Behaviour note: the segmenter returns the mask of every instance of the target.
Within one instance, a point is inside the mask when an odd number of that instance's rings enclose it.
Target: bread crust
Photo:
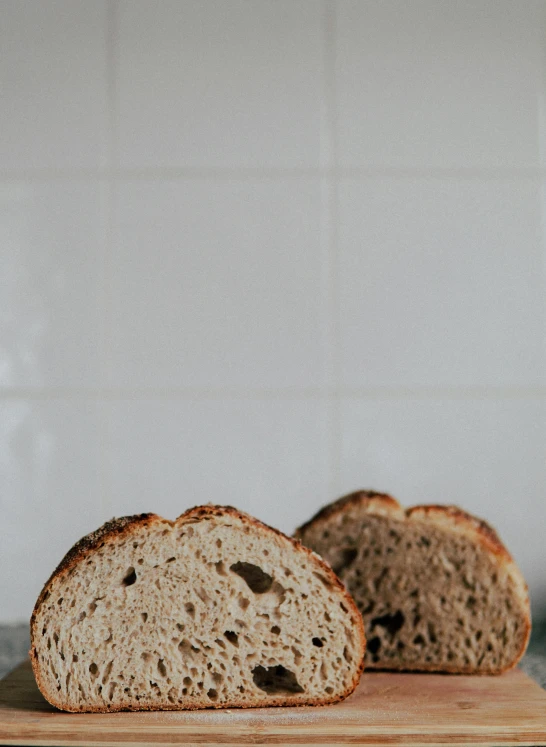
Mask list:
[[[379,509],[380,513],[388,512],[397,513],[403,510],[398,501],[390,495],[372,490],[367,490],[361,489],[341,497],[321,508],[312,518],[296,529],[293,537],[301,538],[308,528],[331,518],[337,514],[341,514],[348,508],[359,506],[365,507],[368,511],[376,513]]]
[[[99,548],[131,535],[145,527],[157,523],[180,526],[214,517],[232,516],[244,524],[276,537],[277,541],[286,542],[298,551],[306,554],[334,587],[338,590],[351,614],[355,636],[360,642],[361,658],[352,681],[343,693],[334,697],[326,694],[324,698],[312,698],[302,703],[288,699],[271,702],[271,698],[258,696],[251,705],[243,701],[230,703],[229,708],[330,705],[342,701],[352,693],[358,685],[364,666],[366,644],[364,622],[352,597],[327,562],[296,539],[229,505],[207,504],[190,508],[173,521],[161,517],[153,513],[146,513],[113,519],[78,541],[66,554],[45,584],[34,607],[30,622],[31,647],[29,653],[32,667],[37,684],[45,699],[59,709],[72,712],[107,713],[123,711],[184,710],[218,709],[228,707],[220,704],[189,705],[182,708],[175,704],[164,704],[158,709],[152,705],[110,706],[72,707],[56,699],[56,693],[49,692],[41,675],[37,649],[40,637],[37,627],[37,616],[42,604],[47,600],[53,583],[69,574],[72,568]]]
[[[420,521],[437,525],[464,535],[479,543],[493,558],[497,565],[511,576],[515,584],[518,596],[525,612],[525,629],[521,647],[513,662],[503,668],[489,673],[501,673],[515,667],[525,652],[529,641],[531,630],[531,616],[528,587],[521,572],[507,549],[492,526],[483,520],[454,505],[421,504],[404,509],[392,496],[372,490],[358,490],[335,500],[318,511],[311,519],[296,530],[294,536],[303,541],[305,533],[311,526],[315,528],[342,514],[348,509],[356,507],[369,513],[381,514],[391,519],[401,521]],[[433,665],[413,668],[407,665],[398,666],[394,662],[389,669],[407,671],[436,671]],[[457,674],[477,673],[472,668],[444,666],[441,671]],[[368,668],[378,668],[372,664],[368,664]]]

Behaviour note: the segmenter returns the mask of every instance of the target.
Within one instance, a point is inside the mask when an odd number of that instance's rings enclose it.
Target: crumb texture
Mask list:
[[[449,525],[449,511],[443,523],[421,511],[396,512],[390,517],[368,511],[366,502],[354,501],[303,526],[299,535],[304,543],[325,558],[347,586],[364,618],[367,642],[366,666],[371,668],[496,673],[515,665],[524,652],[529,633],[529,606],[524,580],[506,551],[496,554],[472,531]]]
[[[149,521],[127,526],[122,533],[98,535],[96,545],[54,576],[38,603],[33,617],[31,658],[39,687],[50,702],[64,710],[93,711],[252,706],[335,702],[350,693],[358,682],[365,647],[360,614],[335,577],[320,560],[291,540],[231,510],[186,514],[173,523],[151,515]]]

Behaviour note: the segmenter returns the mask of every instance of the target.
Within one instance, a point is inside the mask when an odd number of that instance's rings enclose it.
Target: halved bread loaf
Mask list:
[[[464,673],[497,673],[513,667],[524,653],[530,633],[530,611],[526,584],[518,568],[492,528],[484,522],[453,506],[424,505],[404,510],[391,496],[360,490],[328,505],[296,532],[296,536],[330,563],[352,594],[364,618],[367,638],[366,666],[375,668],[440,671]]]
[[[172,522],[150,513],[114,520],[83,539],[71,549],[46,584],[36,604],[31,620],[31,661],[40,691],[50,703],[64,710],[104,712],[122,710],[182,709],[317,704],[333,703],[349,695],[357,685],[363,666],[365,643],[362,617],[340,581],[320,558],[294,540],[231,507],[207,505],[190,510]]]

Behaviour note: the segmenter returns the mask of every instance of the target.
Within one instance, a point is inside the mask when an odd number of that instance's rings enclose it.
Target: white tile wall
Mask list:
[[[184,401],[140,399],[104,403],[108,424],[107,446],[110,493],[108,497],[110,512],[116,515],[152,510],[172,519],[193,505],[210,502],[234,505],[287,532],[307,519],[318,503],[328,501],[329,470],[328,449],[328,410],[326,401],[302,398],[246,397],[240,398],[211,397]],[[131,439],[126,438],[128,432],[135,434]]]
[[[183,180],[156,182],[152,181],[126,182],[117,185],[109,299],[109,382],[116,386],[256,388],[318,387],[325,384],[326,356],[326,282],[320,232],[322,211],[320,183],[315,179],[265,180]]]
[[[380,3],[363,0],[160,0],[53,0],[0,0],[0,469],[0,621],[27,617],[44,578],[74,540],[114,514],[151,510],[172,517],[201,501],[231,502],[290,532],[325,501],[360,485],[391,491],[403,502],[453,501],[495,523],[529,578],[536,615],[546,609],[545,553],[546,375],[545,149],[546,1],[493,0],[388,0]]]
[[[66,389],[96,386],[100,370],[98,363],[100,303],[105,231],[101,191],[99,182],[70,182],[58,181],[20,181],[0,184],[0,242],[2,261],[0,280],[0,385],[7,387],[46,387]]]
[[[0,550],[0,592],[2,621],[28,618],[41,588],[64,554],[75,541],[101,523],[104,515],[99,500],[99,422],[96,402],[90,401],[75,401],[62,398],[51,398],[47,400],[14,398],[0,401],[0,473],[1,477],[0,510],[2,516]]]
[[[339,187],[339,245],[342,384],[348,387],[463,386],[536,386],[544,382],[546,373],[544,295],[543,250],[541,230],[542,207],[539,182],[512,179],[418,178],[379,178],[342,181]]]
[[[336,78],[339,106],[339,154],[342,165],[379,165],[424,167],[481,166],[517,166],[537,164],[540,156],[539,105],[544,96],[544,3],[531,0],[523,4],[514,0],[381,0],[340,0],[338,7]]]
[[[2,170],[61,169],[96,168],[103,165],[106,155],[107,93],[106,18],[106,0],[48,0],[47,4],[34,0],[2,0],[0,4],[0,48],[2,52],[0,95],[0,163]]]
[[[118,89],[118,127],[119,161],[125,167],[260,167],[320,166],[322,74],[324,48],[322,26],[325,3],[314,0],[260,0],[254,3],[243,0],[205,0],[162,0],[159,4],[147,0],[121,0],[119,6]]]

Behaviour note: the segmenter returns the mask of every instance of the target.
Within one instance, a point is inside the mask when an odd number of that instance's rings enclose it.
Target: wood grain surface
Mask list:
[[[324,745],[358,744],[367,745],[546,745],[546,692],[518,669],[500,676],[468,676],[374,672],[365,673],[356,692],[341,704],[324,707],[282,708],[100,714],[70,714],[56,710],[45,701],[37,689],[29,663],[24,663],[0,682],[0,745],[86,745],[90,747],[121,747],[125,745],[221,745],[225,746],[251,744]]]

